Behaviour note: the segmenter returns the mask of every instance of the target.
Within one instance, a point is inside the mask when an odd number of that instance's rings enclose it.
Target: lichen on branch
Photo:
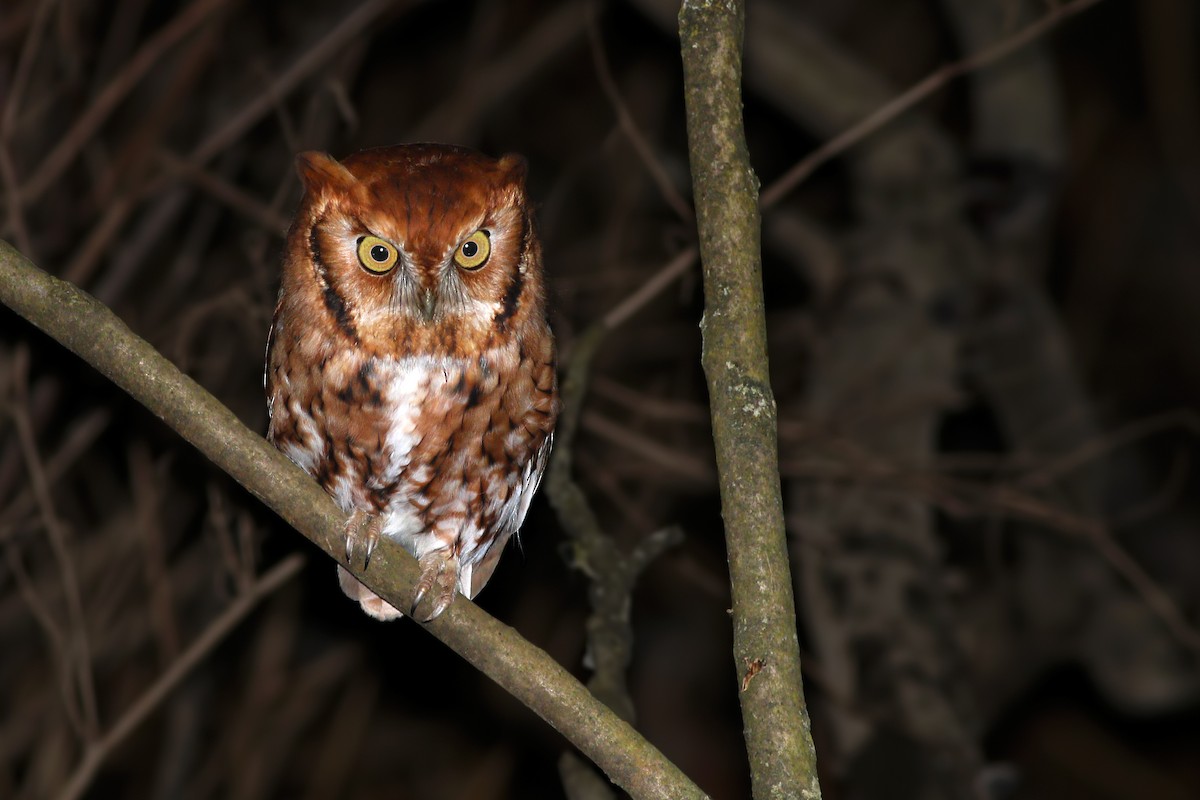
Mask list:
[[[741,71],[744,7],[740,1],[684,2],[679,15],[690,158],[704,282],[703,364],[708,386],[732,589],[734,652],[754,797],[758,800],[820,797],[814,750],[802,688],[795,612],[778,473],[776,409],[769,381],[759,239],[758,183],[750,165],[742,122]]]

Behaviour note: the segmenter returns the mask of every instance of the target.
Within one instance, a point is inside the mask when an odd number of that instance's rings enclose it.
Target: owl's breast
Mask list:
[[[470,360],[432,357],[370,358],[350,352],[324,360],[321,375],[276,373],[270,437],[286,454],[316,478],[346,513],[359,509],[385,515],[383,534],[399,539],[414,555],[440,547],[461,547],[466,558],[498,537],[505,540],[520,524],[542,470],[553,419],[544,413],[554,402],[518,354],[497,349]]]
[[[389,413],[386,377],[378,374],[375,360],[349,350],[312,360],[282,359],[270,366],[267,378],[270,414],[269,439],[288,457],[316,479],[346,514],[356,510],[379,511],[384,503],[368,491],[373,476],[388,466],[387,439]]]
[[[477,358],[460,360],[408,359],[396,363],[397,377],[390,394],[398,424],[391,436],[397,486],[395,535],[415,555],[445,546],[458,551],[464,564],[474,563],[494,546],[503,544],[521,524],[543,471],[553,421],[554,401],[553,366],[549,366],[550,379],[517,349],[495,348]]]

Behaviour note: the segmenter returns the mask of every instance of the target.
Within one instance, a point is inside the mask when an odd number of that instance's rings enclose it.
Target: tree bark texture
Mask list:
[[[703,364],[708,386],[732,588],[734,651],[754,797],[759,800],[820,797],[814,748],[803,695],[794,606],[778,469],[776,407],[769,381],[761,269],[757,179],[750,166],[742,120],[741,73],[744,9],[740,2],[685,2],[679,14],[690,158],[704,281]]]

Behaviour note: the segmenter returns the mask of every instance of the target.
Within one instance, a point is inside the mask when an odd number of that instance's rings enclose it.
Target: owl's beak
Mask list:
[[[421,303],[421,311],[422,317],[425,322],[432,322],[436,306],[436,292],[431,289],[426,291]]]

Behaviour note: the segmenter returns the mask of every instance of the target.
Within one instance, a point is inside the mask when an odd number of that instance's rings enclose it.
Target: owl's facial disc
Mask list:
[[[492,253],[491,230],[477,227],[470,233],[462,237],[450,255],[440,262],[428,261],[423,267],[414,265],[412,276],[415,284],[409,307],[423,324],[431,324],[444,314],[469,302],[469,296],[460,276],[480,272],[487,264]]]

